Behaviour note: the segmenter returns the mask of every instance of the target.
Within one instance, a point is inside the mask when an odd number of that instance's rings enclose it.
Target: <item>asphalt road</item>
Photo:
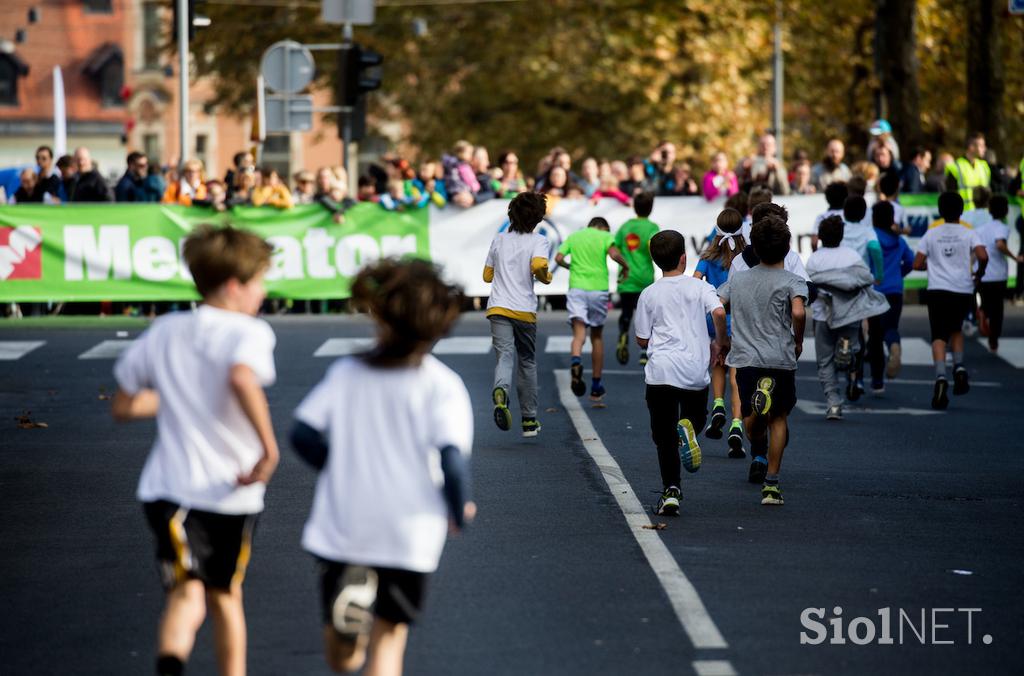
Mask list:
[[[757,488],[746,483],[747,462],[726,459],[724,441],[704,441],[704,467],[684,478],[682,514],[655,535],[671,554],[672,568],[692,584],[727,647],[696,648],[560,399],[554,371],[569,366],[566,353],[540,354],[542,436],[530,441],[492,426],[489,399],[493,355],[444,354],[469,387],[477,416],[474,472],[479,518],[470,530],[450,542],[430,589],[427,611],[412,634],[406,660],[408,674],[548,674],[707,673],[774,674],[1015,674],[1024,671],[1023,539],[1020,533],[1024,463],[1015,422],[1024,401],[1021,371],[970,341],[967,360],[976,386],[941,415],[928,413],[930,366],[908,366],[882,398],[864,398],[841,423],[826,423],[813,402],[824,401],[811,363],[801,363],[797,387],[804,408],[794,412],[782,477],[786,506],[762,508]],[[78,357],[105,340],[119,340],[113,325],[84,328],[16,328],[5,322],[0,333],[0,524],[0,672],[7,674],[150,674],[155,628],[162,601],[150,537],[133,491],[154,432],[152,422],[116,426],[108,415],[112,359]],[[245,586],[252,674],[321,674],[323,667],[313,565],[298,543],[310,504],[315,475],[286,450],[269,492]],[[584,399],[583,412],[608,451],[639,499],[650,505],[660,484],[638,366],[618,367],[608,340],[607,408],[595,409]],[[279,382],[267,392],[282,445],[295,406],[331,362],[313,354],[327,339],[369,336],[372,329],[360,318],[274,318]],[[840,606],[845,637],[850,620],[863,615],[881,632],[880,608],[891,608],[894,645],[800,644],[802,611],[822,607],[826,624]],[[205,626],[190,666],[192,674],[214,673],[209,627]],[[568,334],[563,313],[542,314],[539,340]],[[910,308],[902,326],[907,341],[927,335],[921,308]],[[457,336],[488,336],[487,324],[480,315],[467,315],[455,330]],[[46,341],[17,359],[2,359],[9,341]],[[1024,336],[1024,312],[1008,316],[1007,336]],[[14,417],[27,411],[47,428],[18,429]]]

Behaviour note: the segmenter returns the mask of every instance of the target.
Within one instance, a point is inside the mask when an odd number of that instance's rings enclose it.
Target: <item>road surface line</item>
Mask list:
[[[1001,338],[998,351],[994,355],[1018,369],[1024,368],[1024,338]],[[987,338],[978,338],[978,342],[987,349]]]
[[[600,470],[630,529],[667,595],[681,625],[695,648],[728,648],[727,643],[712,620],[697,591],[669,551],[656,530],[642,528],[651,524],[646,508],[641,504],[617,463],[604,445],[576,396],[571,393],[569,371],[562,369],[555,372],[560,398],[586,450]]]
[[[729,661],[723,660],[696,660],[692,664],[697,676],[737,676],[737,673]]]
[[[571,348],[572,337],[568,335],[554,335],[547,338],[545,350],[545,354],[570,354]],[[586,340],[582,349],[582,354],[587,354],[591,353],[592,348],[589,340]]]
[[[92,360],[115,359],[134,341],[130,339],[122,340],[104,340],[78,356],[79,360]]]
[[[44,345],[46,341],[0,341],[0,361],[14,361],[19,359],[34,350]]]

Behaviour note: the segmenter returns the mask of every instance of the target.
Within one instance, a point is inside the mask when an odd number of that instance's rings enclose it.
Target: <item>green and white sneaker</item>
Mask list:
[[[537,437],[542,428],[541,425],[536,418],[522,418],[522,437]]]
[[[780,506],[784,504],[783,496],[779,487],[777,484],[773,485],[764,484],[762,488],[762,497],[761,504],[763,505]]]
[[[648,355],[646,349],[640,353],[640,355],[638,360],[638,364],[643,367],[647,366],[648,360]]]
[[[504,388],[496,387],[492,393],[492,400],[494,404],[494,410],[493,415],[495,423],[500,430],[505,431],[509,431],[511,424],[511,418],[508,406],[508,393]]]
[[[347,565],[338,583],[337,595],[332,605],[331,619],[334,630],[347,641],[354,642],[360,638],[369,634],[373,623],[373,611],[376,602],[378,585],[378,576],[375,570],[366,566],[356,565]]]
[[[629,359],[628,338],[628,333],[622,333],[618,339],[616,349],[616,357],[619,364],[626,365]]]
[[[676,486],[669,486],[663,493],[654,509],[654,513],[659,516],[678,516],[680,506],[681,492]]]
[[[698,442],[696,433],[689,419],[683,419],[678,421],[677,430],[679,436],[680,456],[682,465],[688,472],[693,473],[699,470],[702,461],[701,450]]]
[[[775,385],[774,377],[766,376],[758,380],[756,391],[751,395],[751,404],[754,413],[759,416],[766,416],[770,413],[772,404],[771,393]]]

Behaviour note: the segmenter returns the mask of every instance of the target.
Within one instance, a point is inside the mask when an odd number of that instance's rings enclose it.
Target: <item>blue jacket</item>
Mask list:
[[[890,230],[875,228],[876,235],[883,253],[883,266],[884,274],[882,283],[873,287],[879,292],[885,294],[902,294],[904,286],[903,279],[912,269],[914,254],[903,237],[894,233]]]

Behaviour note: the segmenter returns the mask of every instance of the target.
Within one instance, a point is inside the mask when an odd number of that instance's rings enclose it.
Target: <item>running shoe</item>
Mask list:
[[[693,473],[699,470],[702,461],[701,450],[698,442],[696,433],[689,419],[680,419],[677,424],[677,432],[679,436],[680,454],[682,465],[688,472]]]
[[[373,609],[377,597],[378,579],[376,571],[366,566],[349,564],[345,569],[338,584],[339,591],[332,607],[332,623],[335,630],[340,636],[348,641],[354,642],[369,633],[374,620]]]
[[[948,381],[944,378],[937,378],[934,387],[931,407],[936,410],[945,410],[948,406],[949,401],[948,394]]]
[[[590,400],[594,402],[601,402],[606,394],[606,389],[603,384],[591,387]]]
[[[572,365],[570,370],[571,376],[571,390],[575,396],[583,396],[586,392],[586,385],[583,379],[583,368],[582,364],[578,363]]]
[[[769,505],[780,506],[784,504],[782,493],[778,485],[772,485],[764,484],[762,488],[762,496],[761,505]]]
[[[535,418],[523,418],[522,423],[522,437],[536,437],[542,428],[540,422]]]
[[[508,393],[504,388],[496,387],[492,393],[492,400],[494,404],[494,410],[493,415],[495,423],[500,430],[505,431],[509,431],[511,424],[511,417],[508,405]]]
[[[628,340],[628,334],[624,333],[619,336],[616,349],[616,358],[621,365],[626,365],[629,359]]]
[[[638,361],[638,364],[643,367],[647,365],[648,361],[648,355],[646,351],[641,351]]]
[[[889,354],[886,367],[886,378],[893,379],[897,377],[901,368],[902,349],[901,344],[897,342],[889,346]]]
[[[849,401],[854,402],[858,400],[865,392],[864,387],[862,382],[857,380],[851,372],[848,381],[846,391],[846,396]]]
[[[662,494],[653,512],[659,516],[677,516],[679,512],[681,493],[679,489],[674,486],[669,486]]]
[[[727,457],[734,459],[740,459],[744,458],[746,454],[743,448],[743,439],[744,435],[742,425],[736,424],[731,427],[728,435],[727,442],[730,449]]]
[[[705,437],[712,439],[721,439],[723,435],[722,430],[726,423],[727,419],[724,406],[715,406],[712,412],[709,426],[705,431]]]
[[[829,406],[826,412],[825,416],[826,420],[835,421],[842,420],[842,410],[841,405],[835,405],[833,406]]]
[[[757,388],[751,397],[751,404],[754,413],[759,416],[766,416],[770,413],[772,404],[771,393],[776,383],[772,377],[767,376],[759,379],[757,383]]]
[[[837,370],[845,371],[849,369],[853,360],[852,342],[849,337],[844,336],[839,339],[834,356],[834,363]]]
[[[999,348],[999,341],[997,337],[988,336],[988,346],[989,350],[993,353],[997,353]]]
[[[965,319],[962,325],[962,331],[965,336],[969,338],[975,337],[978,333],[978,328],[975,323],[969,320],[970,319]]]
[[[873,396],[882,396],[885,392],[885,387],[884,383],[871,383],[871,392]]]
[[[748,477],[749,483],[756,484],[763,483],[767,472],[767,459],[763,456],[755,456],[750,466]]]
[[[953,394],[958,396],[967,394],[970,389],[968,372],[965,366],[959,366],[954,370],[953,379],[954,379]]]

